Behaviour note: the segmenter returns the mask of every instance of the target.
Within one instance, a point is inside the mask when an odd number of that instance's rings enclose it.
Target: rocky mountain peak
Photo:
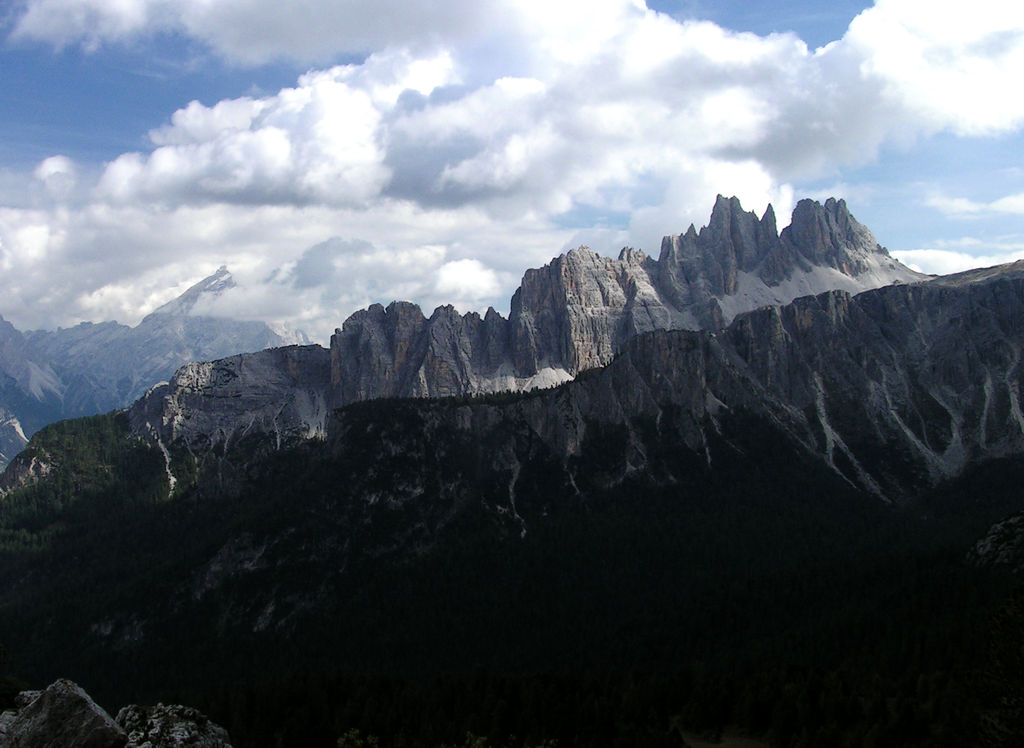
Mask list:
[[[620,262],[635,264],[643,264],[650,259],[646,253],[642,250],[627,246],[621,249],[617,259]]]
[[[228,268],[222,265],[216,272],[196,283],[179,296],[156,309],[151,315],[185,316],[191,314],[201,299],[216,297],[237,285]]]
[[[781,255],[774,209],[769,205],[761,218],[751,211],[744,211],[738,198],[718,195],[708,224],[698,232],[692,224],[684,234],[664,237],[659,259],[660,271],[667,293],[679,304],[689,305],[695,303],[692,294],[678,293],[688,286],[697,293],[704,317],[700,327],[718,327],[728,320],[718,318],[708,296],[722,297],[736,294],[746,273],[769,285],[774,285],[792,274],[793,267]]]
[[[733,273],[738,269],[749,270],[756,266],[765,248],[760,245],[759,221],[755,213],[744,211],[737,197],[725,198],[719,194],[707,226],[699,232],[700,247],[705,257],[717,257],[729,267],[724,272]]]
[[[869,270],[871,255],[889,256],[887,250],[881,247],[871,232],[851,215],[844,200],[829,199],[823,204],[807,199],[799,201],[794,211],[791,225],[782,231],[781,241],[804,266],[825,266],[837,269],[847,275],[856,276]]]

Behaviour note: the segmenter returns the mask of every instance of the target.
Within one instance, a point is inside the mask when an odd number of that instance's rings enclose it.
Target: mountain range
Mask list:
[[[101,413],[130,404],[158,382],[165,381],[183,364],[197,360],[206,360],[305,340],[303,335],[284,337],[262,322],[242,321],[198,315],[193,312],[202,298],[215,297],[236,284],[227,269],[223,267],[150,314],[134,327],[113,322],[85,323],[52,331],[20,332],[0,317],[0,467],[5,466],[39,428],[53,421]]]
[[[738,199],[718,197],[707,227],[664,238],[657,261],[636,250],[624,249],[617,260],[601,257],[584,247],[570,251],[540,269],[528,270],[511,301],[508,319],[490,308],[483,317],[474,312],[461,315],[451,306],[438,307],[428,319],[416,305],[406,302],[372,306],[350,316],[332,337],[329,350],[316,346],[273,350],[188,365],[130,409],[134,428],[169,445],[179,439],[208,448],[244,435],[272,434],[275,445],[325,434],[325,420],[333,409],[355,402],[390,397],[435,397],[531,390],[570,381],[581,372],[608,364],[628,340],[653,330],[718,329],[741,312],[833,288],[853,292],[880,286],[918,281],[926,278],[892,259],[871,233],[851,216],[844,201],[799,202],[790,224],[779,235],[771,205],[762,217],[743,211]]]
[[[328,409],[351,402],[387,396],[432,396],[528,389],[566,382],[582,370],[608,363],[625,340],[654,329],[716,329],[743,311],[834,288],[854,292],[891,283],[919,280],[923,277],[891,258],[868,230],[854,219],[842,200],[800,201],[789,225],[779,234],[771,205],[760,218],[743,210],[737,198],[718,197],[707,226],[664,238],[659,259],[625,248],[616,260],[601,257],[584,247],[568,252],[542,268],[528,271],[511,301],[508,319],[491,309],[482,317],[475,313],[461,315],[449,306],[437,308],[429,319],[408,301],[372,306],[350,316],[332,338],[330,348],[330,386],[312,395],[313,420],[299,428],[304,433],[318,433]],[[216,296],[235,285],[224,267],[130,327],[113,322],[83,323],[73,328],[22,333],[0,319],[0,467],[4,466],[40,427],[56,420],[100,413],[130,404],[157,383],[168,381],[184,363],[199,362],[182,376],[197,382],[206,363],[239,353],[254,352],[305,340],[283,337],[264,323],[207,317],[194,313],[203,297]],[[302,360],[324,358],[319,349],[309,349]]]
[[[42,428],[0,477],[0,636],[22,652],[18,671],[40,682],[64,674],[111,701],[158,698],[196,703],[230,730],[236,745],[335,745],[371,733],[389,745],[530,744],[669,746],[736,724],[774,745],[1011,745],[1022,718],[1000,694],[1017,683],[995,653],[1020,651],[1011,606],[993,620],[1014,581],[989,560],[1018,536],[1018,521],[998,522],[1024,508],[1018,488],[1024,472],[1020,353],[1024,343],[1024,262],[937,278],[921,276],[893,260],[840,201],[801,201],[780,235],[771,208],[760,218],[719,197],[708,227],[665,238],[657,260],[627,248],[613,261],[580,247],[525,275],[506,317],[439,308],[428,318],[411,303],[369,307],[345,320],[328,347],[292,345],[186,364],[123,410]]]

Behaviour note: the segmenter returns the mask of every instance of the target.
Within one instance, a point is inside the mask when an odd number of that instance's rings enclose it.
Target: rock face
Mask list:
[[[602,428],[625,428],[622,458],[617,467],[606,466],[614,483],[634,471],[659,474],[646,457],[658,451],[658,429],[666,429],[710,465],[714,459],[709,449],[728,418],[753,418],[777,438],[791,441],[856,488],[896,503],[962,471],[971,462],[1024,453],[1024,414],[1021,409],[1020,351],[1024,348],[1024,262],[997,269],[954,276],[931,283],[888,287],[856,295],[838,290],[743,314],[719,332],[658,331],[631,339],[610,364],[549,393],[504,404],[473,403],[436,411],[438,422],[423,421],[416,438],[430,441],[429,433],[465,434],[458,442],[475,455],[469,463],[503,461],[513,475],[526,466],[537,440],[564,465],[566,485],[575,483],[572,465],[590,434]],[[349,430],[347,410],[341,410],[329,431],[345,444]]]
[[[0,467],[9,464],[10,460],[22,450],[28,441],[23,428],[17,416],[6,409],[0,408]]]
[[[461,317],[452,306],[439,307],[428,320],[417,306],[407,302],[395,302],[385,308],[377,304],[352,315],[331,339],[331,402],[338,404],[392,396],[437,397],[501,390],[521,390],[549,386],[572,378],[553,356],[532,356],[528,365],[518,367],[513,359],[512,325],[491,308],[483,318],[473,312]]]
[[[853,218],[843,200],[801,201],[795,209],[791,225],[778,234],[771,205],[762,217],[743,211],[738,199],[718,197],[709,224],[698,233],[692,225],[684,234],[665,237],[657,261],[634,249],[624,249],[617,260],[600,257],[585,247],[571,251],[539,269],[527,271],[511,303],[508,321],[490,310],[484,318],[472,313],[461,317],[450,307],[441,307],[427,320],[417,306],[405,303],[371,307],[350,317],[332,338],[332,401],[338,404],[385,396],[430,396],[528,389],[570,379],[581,371],[607,364],[628,338],[656,329],[719,329],[742,312],[834,288],[855,292],[888,284],[918,281],[925,278],[892,259],[867,229]]]
[[[58,746],[69,748],[122,748],[127,742],[127,735],[108,714],[101,708],[77,685],[68,680],[57,680],[19,710],[6,724],[6,734],[0,734],[0,744],[14,748],[51,748]]]
[[[496,406],[472,405],[451,429],[467,429],[509,418],[525,426],[565,462],[577,453],[591,424],[629,424],[636,418],[660,421],[670,408],[685,443],[698,454],[706,449],[722,414],[748,413],[813,453],[850,485],[896,502],[961,472],[970,462],[1024,452],[1024,413],[1021,406],[1021,351],[1024,346],[1024,262],[915,284],[893,285],[852,296],[848,291],[833,291],[742,314],[718,332],[657,330],[625,340],[612,363],[559,389],[557,396],[528,398],[504,410]],[[164,446],[181,445],[194,454],[225,454],[243,438],[271,449],[344,427],[328,419],[333,406],[373,396],[371,370],[381,371],[384,394],[440,395],[474,391],[458,373],[499,369],[499,357],[482,331],[488,323],[514,337],[512,322],[462,317],[447,308],[426,321],[411,304],[363,312],[354,328],[361,332],[351,360],[330,351],[332,378],[325,373],[327,352],[315,347],[271,351],[182,368],[171,385],[156,390],[130,410],[135,433],[157,435]],[[472,346],[444,348],[451,339],[439,333],[463,324]],[[489,455],[514,455],[511,445],[495,446],[486,435],[468,441],[491,444]],[[439,358],[441,349],[453,354],[458,366],[448,366]],[[641,448],[629,469],[643,469]]]
[[[197,456],[197,460],[213,459],[244,439],[254,451],[261,448],[277,449],[304,440],[323,436],[330,407],[328,403],[330,367],[328,351],[318,345],[276,348],[214,361],[188,364],[177,371],[170,383],[156,386],[128,410],[134,432],[158,443],[163,451],[172,443]],[[168,475],[173,487],[174,478],[168,456]]]
[[[258,350],[294,342],[279,335],[262,322],[242,321],[202,316],[203,304],[235,285],[227,268],[222,268],[143,319],[137,326],[130,327],[113,322],[83,323],[72,328],[21,333],[0,318],[0,469],[8,463],[24,446],[28,438],[41,427],[56,420],[106,412],[130,404],[158,382],[168,380],[177,368],[191,361],[211,360],[238,353]]]
[[[116,721],[127,734],[128,740],[125,748],[231,748],[231,744],[226,730],[210,720],[197,710],[187,706],[159,704],[155,706],[139,706],[133,705],[122,708],[117,715]]]
[[[223,443],[232,434],[253,434],[262,429],[278,445],[284,437],[323,434],[323,413],[350,403],[385,397],[439,397],[551,387],[610,362],[626,341],[653,330],[718,329],[741,312],[834,288],[851,292],[925,278],[894,261],[867,230],[852,217],[843,201],[799,202],[790,225],[779,236],[771,206],[761,218],[743,211],[738,200],[718,197],[708,227],[665,238],[657,261],[638,250],[624,249],[617,260],[600,257],[586,247],[570,251],[541,268],[528,270],[512,299],[508,320],[494,311],[460,315],[450,306],[439,307],[428,319],[416,305],[405,302],[371,306],[350,316],[331,338],[326,390],[315,390],[324,379],[309,372],[302,377],[302,405],[269,418],[274,400],[271,383],[283,383],[281,402],[292,401],[294,375],[269,371],[268,365],[295,365],[262,353],[184,368],[168,386],[132,409],[137,433],[158,433],[166,445],[181,437],[190,444]],[[243,383],[256,387],[249,402]],[[226,397],[242,398],[228,404]]]

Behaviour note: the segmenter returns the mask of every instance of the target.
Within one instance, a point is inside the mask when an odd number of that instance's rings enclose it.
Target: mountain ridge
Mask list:
[[[1024,265],[1014,264],[964,285],[923,284],[885,287],[853,296],[844,291],[831,291],[739,315],[729,327],[716,331],[654,331],[632,338],[607,366],[587,372],[587,378],[562,385],[548,403],[536,397],[511,406],[516,418],[565,460],[576,453],[588,423],[627,424],[633,418],[661,419],[666,405],[679,409],[686,423],[678,436],[698,454],[704,450],[719,413],[744,410],[766,419],[827,464],[834,473],[855,488],[888,500],[906,501],[918,491],[959,474],[969,462],[1024,452],[1024,423],[1020,403],[1020,350],[1024,335]],[[890,467],[879,470],[865,468],[887,450]]]
[[[854,292],[883,285],[928,279],[891,258],[867,228],[855,221],[843,200],[801,200],[794,210],[792,222],[779,235],[771,205],[762,218],[743,210],[738,198],[717,197],[708,225],[698,233],[692,225],[684,234],[665,237],[657,261],[639,250],[624,248],[616,259],[601,257],[586,247],[571,250],[540,268],[527,270],[511,301],[508,320],[495,313],[457,315],[452,308],[440,307],[428,318],[414,305],[397,301],[386,309],[376,306],[350,316],[331,338],[334,397],[339,404],[373,396],[431,396],[530,388],[538,375],[551,384],[574,377],[579,371],[608,363],[625,340],[652,329],[719,329],[740,313],[760,306],[785,304],[797,297],[836,288]]]
[[[655,330],[628,339],[608,364],[585,370],[558,388],[559,396],[541,407],[535,397],[515,406],[517,418],[564,460],[574,455],[589,422],[623,424],[636,417],[660,418],[664,402],[684,413],[691,430],[681,437],[697,453],[704,449],[717,415],[739,407],[769,421],[851,486],[889,501],[904,502],[921,489],[958,475],[968,464],[1024,451],[1024,421],[1020,393],[1020,356],[1024,333],[1024,262],[954,279],[882,287],[853,296],[837,290],[739,314],[728,327],[713,331]],[[181,368],[170,384],[157,387],[127,410],[134,431],[172,449],[175,445],[223,476],[232,444],[274,450],[312,438],[330,438],[334,408],[347,404],[332,399],[334,367],[328,382],[326,360],[334,363],[336,352],[309,346],[279,349]],[[597,395],[569,395],[595,379],[609,378]],[[887,454],[882,470],[869,467]],[[488,393],[454,392],[455,397]]]
[[[74,327],[20,332],[0,317],[0,467],[7,463],[39,428],[58,419],[89,415],[127,406],[160,381],[167,381],[178,367],[190,361],[218,358],[243,351],[254,351],[291,342],[264,323],[193,315],[196,306],[235,285],[226,266],[211,274],[131,327],[112,321],[96,323],[84,322]]]
[[[738,199],[718,196],[708,226],[665,238],[657,261],[636,249],[624,248],[616,259],[602,257],[585,247],[569,250],[540,268],[528,269],[512,298],[508,319],[495,312],[459,314],[452,306],[440,306],[428,317],[413,303],[374,304],[349,316],[330,339],[328,392],[312,391],[306,384],[323,380],[323,373],[302,367],[322,367],[323,349],[312,345],[301,354],[245,358],[190,364],[175,374],[168,384],[146,395],[147,405],[134,409],[147,415],[133,419],[141,433],[156,434],[167,444],[194,428],[184,439],[210,445],[232,439],[231,434],[323,434],[328,411],[356,401],[390,397],[441,397],[549,387],[573,379],[579,372],[608,364],[625,342],[637,335],[657,329],[718,329],[741,313],[765,304],[787,303],[797,296],[839,287],[850,291],[928,278],[899,264],[851,214],[843,200],[799,201],[791,224],[778,234],[771,205],[762,217],[744,211]],[[275,394],[257,381],[260,376],[285,383],[279,416],[251,418],[248,407],[265,414],[275,409]],[[257,401],[220,398],[219,383],[230,381],[234,394],[240,381],[250,381]],[[221,421],[200,417],[193,428],[180,414],[203,406],[203,392]],[[298,385],[303,398],[324,406],[292,408]],[[313,422],[288,422],[288,414],[316,416]],[[287,371],[271,372],[266,366],[287,366]]]

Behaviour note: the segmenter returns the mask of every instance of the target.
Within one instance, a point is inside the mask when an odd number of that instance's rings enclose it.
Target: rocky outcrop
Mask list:
[[[141,706],[133,705],[122,708],[118,713],[116,722],[127,734],[128,740],[126,748],[231,748],[230,737],[224,728],[211,721],[198,710],[187,706],[158,704],[154,706]]]
[[[0,408],[0,467],[5,465],[24,448],[28,441],[23,428],[17,416],[4,408]]]
[[[506,390],[523,390],[554,385],[571,378],[566,371],[534,356],[528,365],[520,367],[514,359],[513,327],[491,308],[482,319],[476,312],[460,316],[452,306],[439,307],[428,320],[417,306],[407,302],[395,302],[385,308],[377,304],[352,315],[332,337],[331,354],[331,402],[336,405],[383,397],[437,397]]]
[[[185,748],[232,748],[228,732],[195,709],[182,705],[126,706],[119,711],[116,720],[94,702],[80,686],[66,679],[59,679],[43,691],[24,691],[15,698],[16,708],[0,713],[0,748]]]
[[[43,454],[28,455],[19,452],[0,475],[0,497],[3,497],[17,489],[37,483],[51,473],[57,466],[50,462],[49,455]]]
[[[200,455],[218,449],[222,452],[232,443],[244,439],[267,441],[274,448],[323,435],[329,407],[327,400],[330,371],[328,351],[318,345],[276,348],[214,361],[188,364],[177,371],[170,383],[155,387],[128,410],[133,430],[163,445],[175,444],[186,450]]]
[[[968,553],[968,562],[980,568],[1002,569],[1018,574],[1024,573],[1024,513],[1016,513],[994,524],[982,539],[978,541]]]
[[[127,743],[127,736],[114,720],[85,693],[80,687],[68,680],[58,680],[32,698],[6,721],[4,732],[0,732],[0,745],[16,748],[52,748],[57,745],[66,748],[122,748]]]
[[[656,264],[640,250],[624,249],[617,260],[600,257],[587,248],[579,248],[557,258],[543,268],[527,271],[511,303],[510,324],[513,331],[513,350],[510,354],[519,373],[526,375],[546,366],[572,374],[608,363],[623,341],[637,334],[655,329],[696,328],[699,322],[685,309],[668,304],[656,284]]]

